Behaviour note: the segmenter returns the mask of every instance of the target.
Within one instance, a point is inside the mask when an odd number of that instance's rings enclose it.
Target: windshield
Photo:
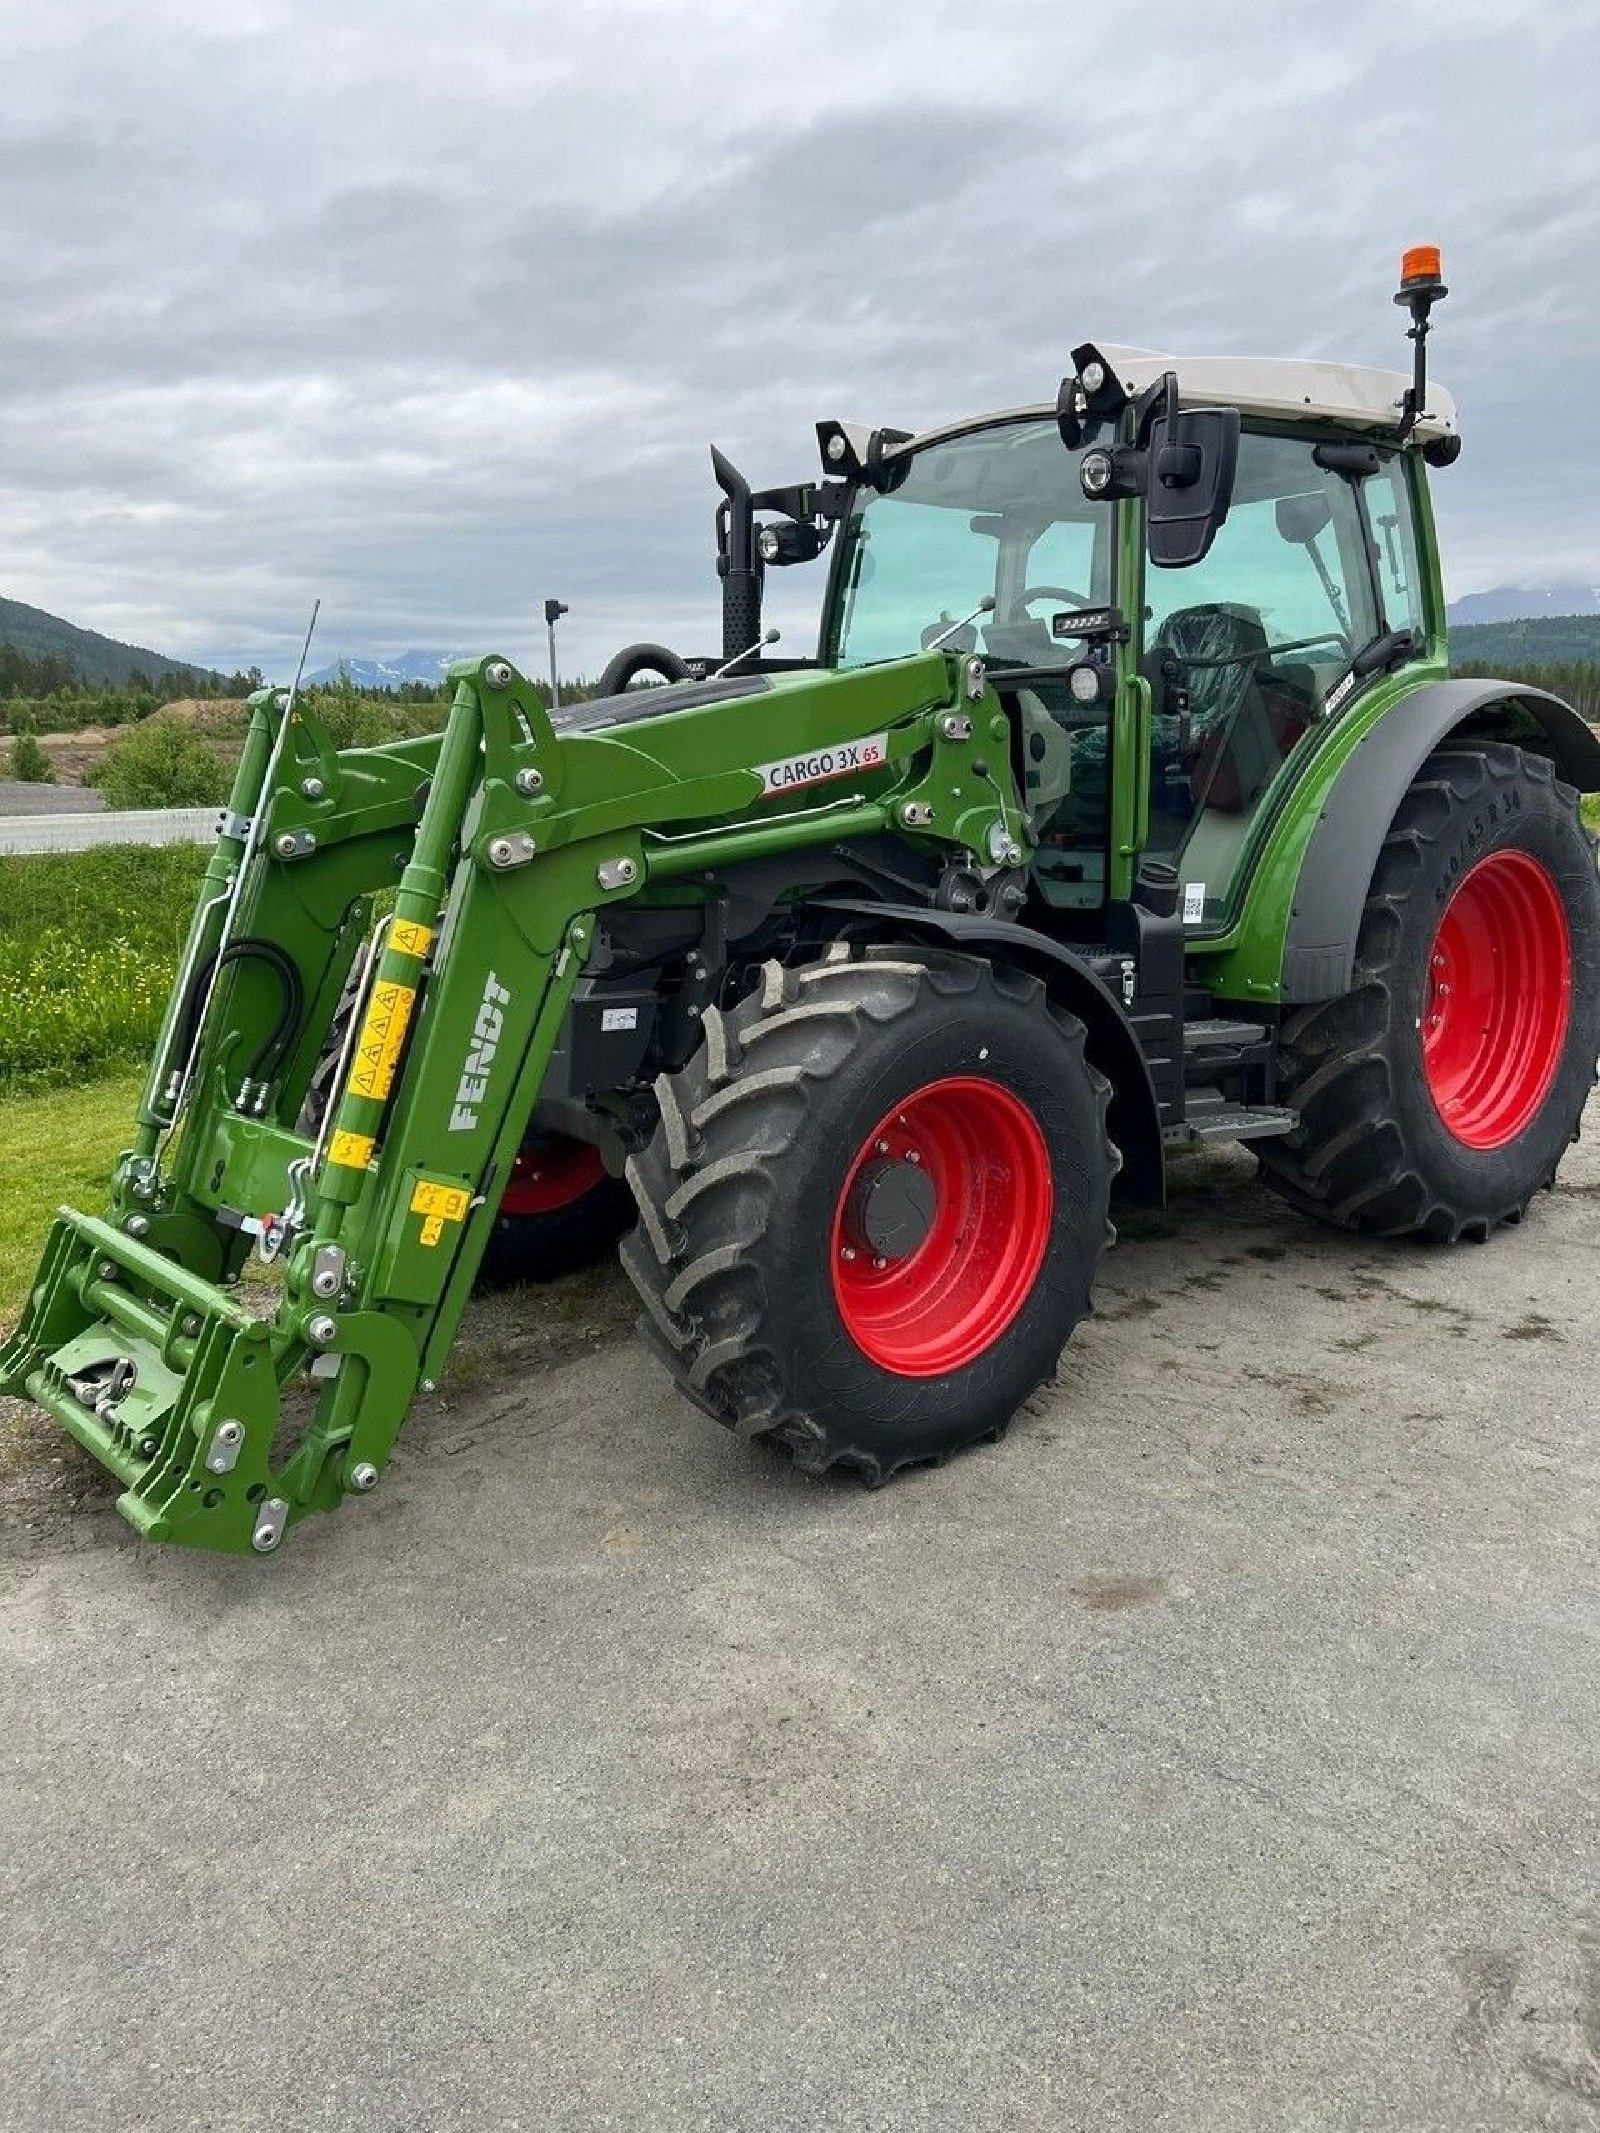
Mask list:
[[[1066,452],[1053,419],[1030,418],[996,425],[925,447],[911,457],[903,482],[888,496],[860,489],[842,531],[839,593],[824,654],[830,664],[852,668],[914,653],[942,634],[948,649],[982,649],[992,661],[1003,665],[1060,666],[1075,654],[1049,633],[1052,613],[1110,602],[1114,510],[1084,498],[1078,480],[1078,454]],[[962,629],[950,629],[992,596],[996,610]]]

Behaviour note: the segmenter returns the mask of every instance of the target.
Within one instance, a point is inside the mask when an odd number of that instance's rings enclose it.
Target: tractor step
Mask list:
[[[1183,1035],[1185,1079],[1192,1085],[1214,1082],[1220,1074],[1235,1068],[1262,1064],[1272,1056],[1273,1037],[1264,1024],[1217,1017],[1202,1017],[1186,1023]]]
[[[1266,1026],[1260,1023],[1217,1017],[1207,1017],[1186,1022],[1184,1034],[1185,1051],[1192,1053],[1221,1051],[1233,1052],[1249,1048],[1266,1040],[1268,1033]]]
[[[1166,1131],[1168,1144],[1201,1143],[1224,1140],[1253,1141],[1281,1136],[1293,1130],[1300,1120],[1297,1112],[1281,1106],[1230,1103],[1217,1089],[1190,1090],[1183,1123]]]

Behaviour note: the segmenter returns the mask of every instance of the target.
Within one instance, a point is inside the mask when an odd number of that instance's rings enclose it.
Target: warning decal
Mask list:
[[[392,1087],[396,1065],[416,995],[414,987],[382,982],[375,987],[362,1028],[347,1086],[348,1094],[380,1101],[387,1099]]]
[[[335,1165],[352,1168],[364,1168],[371,1159],[375,1144],[372,1137],[341,1130],[334,1134],[329,1146],[329,1160]]]
[[[470,1204],[470,1194],[467,1188],[424,1179],[415,1185],[410,1202],[410,1210],[424,1216],[419,1240],[424,1246],[435,1247],[439,1243],[446,1222],[456,1223],[463,1219]]]
[[[392,927],[389,936],[389,945],[400,952],[420,958],[426,955],[434,936],[433,929],[421,924],[410,922],[399,922]]]

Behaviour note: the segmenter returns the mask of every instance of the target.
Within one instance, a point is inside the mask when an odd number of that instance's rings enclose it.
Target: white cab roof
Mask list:
[[[1100,351],[1130,395],[1136,395],[1171,370],[1177,374],[1181,399],[1187,406],[1234,405],[1246,414],[1279,419],[1319,419],[1365,431],[1394,428],[1410,379],[1404,372],[1320,360],[1177,356],[1101,343]],[[1457,414],[1452,394],[1430,379],[1427,391],[1428,406],[1412,432],[1420,440],[1457,434]],[[1055,416],[1053,402],[941,426],[916,437],[908,450],[935,439],[1010,418]]]

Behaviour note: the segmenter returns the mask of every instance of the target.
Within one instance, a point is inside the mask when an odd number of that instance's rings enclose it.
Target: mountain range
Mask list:
[[[194,679],[198,685],[218,678],[207,669],[85,629],[25,603],[0,597],[0,644],[10,645],[30,659],[58,658],[69,662],[80,681],[95,687],[128,687],[139,673],[152,682],[170,675]]]
[[[394,690],[411,683],[442,684],[447,667],[464,654],[424,649],[413,649],[382,659],[369,657],[345,656],[307,675],[310,684],[331,684],[343,673],[359,688]]]
[[[1451,626],[1493,624],[1549,617],[1600,615],[1600,586],[1572,582],[1541,586],[1499,586],[1461,598],[1448,606],[1447,619]]]
[[[1600,660],[1600,586],[1567,582],[1535,586],[1499,586],[1458,599],[1447,609],[1450,624],[1464,633],[1458,644],[1459,655],[1478,661],[1501,657],[1518,663]],[[220,679],[215,671],[85,629],[20,601],[0,598],[0,644],[10,644],[33,659],[52,655],[69,661],[80,680],[91,686],[127,687],[138,672],[152,680],[175,674],[193,680],[197,692]],[[343,669],[358,687],[394,690],[411,683],[442,685],[447,666],[461,653],[430,648],[414,648],[391,656],[349,655],[324,665],[307,678],[314,683],[331,683]]]

